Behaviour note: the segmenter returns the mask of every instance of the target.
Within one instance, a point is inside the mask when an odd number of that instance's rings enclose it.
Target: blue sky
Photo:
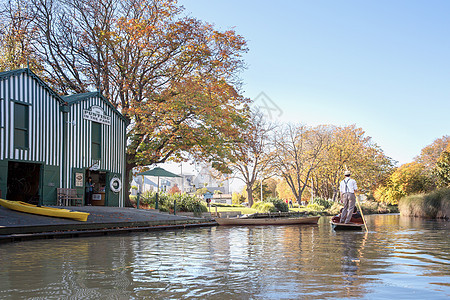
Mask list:
[[[244,96],[254,99],[263,91],[265,100],[270,99],[281,110],[280,115],[273,118],[287,122],[297,122],[309,125],[330,124],[341,126],[355,124],[365,130],[367,135],[384,150],[385,154],[402,164],[409,162],[434,140],[450,133],[450,1],[398,1],[319,1],[256,1],[180,0],[179,4],[184,5],[186,14],[216,25],[221,30],[233,29],[248,41],[249,52],[243,56],[248,68],[242,73]],[[261,103],[258,98],[256,104]]]

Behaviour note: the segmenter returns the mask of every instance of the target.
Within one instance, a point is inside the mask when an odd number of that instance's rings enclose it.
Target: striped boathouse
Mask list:
[[[79,197],[83,197],[83,204],[86,203],[86,183],[90,177],[93,183],[92,205],[123,206],[124,194],[122,187],[125,177],[126,128],[128,123],[121,113],[115,109],[113,105],[98,92],[87,93],[61,97],[28,68],[0,73],[0,198],[44,205],[57,205],[57,188],[74,188]]]

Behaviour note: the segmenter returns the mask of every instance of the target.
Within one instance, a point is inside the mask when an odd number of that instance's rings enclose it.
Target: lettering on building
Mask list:
[[[89,110],[83,110],[83,117],[84,119],[103,124],[111,126],[111,116],[106,116],[102,108],[98,106],[91,106]]]

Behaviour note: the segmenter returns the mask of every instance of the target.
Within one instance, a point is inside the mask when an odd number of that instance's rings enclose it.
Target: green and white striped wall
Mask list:
[[[98,169],[107,172],[109,181],[113,176],[119,178],[123,184],[125,180],[125,164],[126,134],[127,120],[98,92],[87,93],[64,97],[58,95],[36,75],[28,69],[21,69],[0,73],[0,189],[5,197],[7,181],[8,162],[13,161],[37,163],[41,165],[42,185],[40,192],[43,204],[54,204],[56,200],[56,187],[74,187],[74,170],[85,170],[92,165],[91,132],[92,121],[83,117],[83,111],[95,107],[102,110],[109,120],[109,124],[101,124],[101,145],[102,153]],[[28,106],[28,147],[23,149],[14,147],[14,103],[19,103]],[[124,193],[123,189],[118,193],[111,194],[109,206],[123,206]]]

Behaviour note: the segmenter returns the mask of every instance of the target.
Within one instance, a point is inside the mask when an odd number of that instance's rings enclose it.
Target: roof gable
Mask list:
[[[24,68],[22,69],[12,70],[10,71],[0,72],[0,80],[4,80],[10,78],[10,77],[19,75],[23,73],[25,73],[29,76],[36,80],[40,85],[56,98],[59,103],[63,105],[65,102],[61,97],[38,76],[28,68]]]

